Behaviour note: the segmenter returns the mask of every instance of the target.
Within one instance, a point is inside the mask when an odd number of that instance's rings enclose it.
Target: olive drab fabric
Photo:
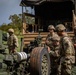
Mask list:
[[[61,40],[60,45],[61,43],[60,55],[62,56],[61,59],[61,72],[62,74],[60,75],[71,75],[72,65],[73,64],[75,63],[75,52],[74,47],[71,41],[68,36],[65,36],[61,38]]]
[[[60,42],[60,55],[61,59],[60,57],[61,69],[61,75],[71,75],[72,69],[72,67],[75,62],[75,51],[74,46],[71,39],[70,38],[64,30],[66,29],[64,25],[60,24],[56,26],[57,34],[58,32],[62,33],[62,36],[59,37],[61,37]]]
[[[61,71],[60,68],[61,70],[60,65],[59,63],[61,62],[57,61],[60,55],[59,54],[59,48],[61,47],[58,46],[53,48],[52,48],[49,54],[50,54],[50,58],[51,62],[50,60],[51,64],[51,74],[49,75],[61,75]]]
[[[71,63],[75,63],[75,50],[73,44],[71,40],[68,36],[69,35],[61,37],[61,41],[60,44],[61,42],[61,47],[60,52],[62,56],[65,56],[65,58],[70,59]],[[62,50],[61,51],[61,49],[62,49]]]
[[[12,53],[17,50],[16,49],[18,46],[18,39],[16,35],[12,34],[11,37],[9,34],[9,37],[7,39],[7,43],[9,51],[9,53],[12,52]]]
[[[53,41],[54,38],[58,38],[60,37],[54,32],[55,28],[53,25],[49,25],[48,27],[49,33],[46,38],[46,41],[45,42],[48,47],[48,51],[50,56],[51,62],[50,60],[51,64],[51,74],[49,75],[58,75],[59,73],[59,68],[58,70],[59,66],[59,65],[56,60],[58,59],[59,55],[59,44],[58,46],[54,46]],[[58,39],[55,40],[57,41]]]
[[[49,53],[51,61],[51,74],[49,75],[60,75],[61,74],[61,70],[59,69],[60,67],[60,65],[58,61],[57,61],[60,55],[59,56],[60,43],[58,45],[54,45],[53,41],[54,42],[56,43],[60,42],[60,37],[58,36],[59,37],[55,36],[53,37],[52,38],[52,47]]]
[[[9,36],[8,39],[8,44],[7,42],[8,46],[14,46],[18,47],[18,40],[17,36],[13,34],[14,35]]]
[[[60,46],[55,46],[57,47],[53,46],[52,45],[51,51],[48,53],[54,57],[57,57],[55,58],[59,57],[59,50]]]

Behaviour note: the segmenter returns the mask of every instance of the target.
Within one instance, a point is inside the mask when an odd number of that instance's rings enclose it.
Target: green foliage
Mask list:
[[[17,14],[19,15],[15,14],[14,15],[10,15],[9,17],[9,21],[10,20],[12,21],[8,24],[4,23],[0,26],[0,30],[5,31],[7,32],[9,28],[13,28],[15,30],[15,34],[20,34],[22,31],[23,25],[22,27],[23,23],[22,25],[22,14]],[[34,25],[35,24],[35,20],[34,17],[32,17],[26,16],[23,14],[23,16],[25,16],[23,19],[23,21],[25,21],[27,25],[31,24]]]
[[[15,15],[10,15],[9,19],[13,22],[11,24],[12,26],[15,30],[16,32],[16,30],[20,33],[22,30],[22,18],[20,14],[19,15],[13,14]]]
[[[21,33],[22,29],[22,19],[20,13],[19,15],[13,14],[15,15],[10,15],[9,20],[11,20],[11,23],[7,24],[3,23],[0,27],[0,30],[4,31],[8,31],[9,28],[13,28],[17,34],[18,31],[18,34]]]

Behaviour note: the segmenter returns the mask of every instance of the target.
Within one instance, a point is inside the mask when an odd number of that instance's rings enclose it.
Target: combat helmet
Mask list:
[[[14,31],[11,27],[9,30],[8,28],[8,33],[11,33],[9,32],[14,33]]]
[[[64,25],[62,24],[58,24],[56,27],[56,31],[64,31],[66,29]]]
[[[52,41],[60,41],[60,37],[58,36],[54,36],[50,39],[52,39]]]
[[[51,29],[55,30],[55,27],[53,25],[49,25],[48,28],[48,30]]]

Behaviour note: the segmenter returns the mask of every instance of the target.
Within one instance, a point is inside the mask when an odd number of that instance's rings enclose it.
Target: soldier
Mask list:
[[[74,26],[74,35],[72,39],[74,45],[75,51],[75,66],[76,64],[76,26]]]
[[[59,53],[60,45],[60,37],[56,37],[58,36],[54,37],[56,36],[52,37],[52,47],[50,53],[49,51],[51,62],[51,74],[49,75],[60,75],[61,73],[60,69],[60,65],[58,61],[57,61],[59,57]]]
[[[9,36],[7,39],[7,43],[9,51],[9,53],[13,53],[16,52],[16,47],[18,47],[18,39],[16,35],[14,34],[14,30],[11,28],[8,30]]]
[[[52,44],[51,38],[55,36],[58,37],[58,36],[54,31],[55,29],[53,25],[49,25],[48,28],[49,33],[46,38],[45,44],[51,48],[51,42]]]
[[[75,52],[74,47],[71,40],[68,36],[66,32],[65,31],[66,28],[65,27],[63,24],[60,24],[56,26],[56,29],[59,36],[61,37],[60,42],[60,55],[61,69],[61,75],[71,75],[71,73],[72,67],[75,62]]]
[[[40,35],[36,37],[35,40],[37,42],[37,46],[40,47],[42,46],[42,37]]]

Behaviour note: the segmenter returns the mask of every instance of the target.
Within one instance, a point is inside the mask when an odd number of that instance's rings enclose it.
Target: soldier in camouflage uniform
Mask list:
[[[75,66],[76,64],[76,26],[74,26],[74,35],[72,39],[75,50]]]
[[[56,36],[52,37],[52,47],[50,53],[49,51],[51,62],[51,74],[49,75],[60,75],[61,74],[60,69],[60,65],[58,61],[57,61],[59,57],[59,53],[60,45],[60,37],[56,37],[58,36],[54,37]]]
[[[51,48],[51,42],[52,44],[51,38],[55,36],[55,37],[59,37],[58,36],[54,31],[55,29],[53,25],[49,25],[48,28],[49,33],[46,38],[45,44],[49,47]]]
[[[60,42],[60,55],[61,69],[61,75],[71,75],[71,73],[72,67],[75,62],[75,52],[73,44],[71,40],[68,36],[66,32],[65,31],[66,28],[65,27],[63,24],[60,24],[56,26],[56,29],[59,36],[61,37]]]
[[[7,39],[7,43],[9,51],[10,54],[16,52],[16,48],[18,47],[18,39],[16,35],[14,34],[14,30],[11,28],[8,30],[9,36]]]

